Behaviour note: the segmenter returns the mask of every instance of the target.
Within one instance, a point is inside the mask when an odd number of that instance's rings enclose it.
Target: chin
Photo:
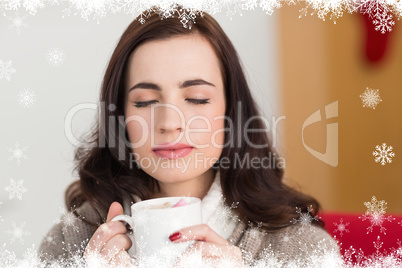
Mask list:
[[[146,171],[149,174],[155,179],[160,182],[163,183],[179,183],[191,180],[192,179],[200,176],[206,172],[208,170],[198,170],[187,168],[188,169],[182,168],[184,169],[174,168],[157,168],[153,173],[149,173]]]

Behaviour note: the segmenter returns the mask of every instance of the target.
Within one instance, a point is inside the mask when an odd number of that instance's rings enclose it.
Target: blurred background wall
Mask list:
[[[388,204],[387,213],[402,213],[402,164],[401,160],[402,146],[402,39],[401,22],[397,21],[386,41],[385,55],[378,61],[372,63],[367,56],[366,47],[368,41],[381,43],[384,36],[377,32],[377,37],[368,36],[367,28],[362,13],[345,14],[334,23],[328,19],[324,22],[315,15],[299,18],[300,5],[283,8],[278,11],[279,19],[278,37],[280,58],[280,79],[283,108],[282,113],[288,116],[284,122],[285,150],[287,165],[286,175],[289,183],[316,197],[327,211],[365,212],[366,208],[362,202],[370,201],[372,196],[376,196],[378,200],[385,200]],[[339,162],[335,168],[321,161],[308,152],[302,142],[302,127],[305,120],[318,109],[321,113],[323,120],[304,128],[304,140],[307,145],[320,152],[325,153],[326,143],[326,124],[338,123],[339,135]],[[384,143],[392,147],[395,155],[390,163],[383,166],[379,163],[375,163],[373,153],[375,146]],[[367,88],[378,89],[382,100],[375,109],[363,107],[360,96]],[[326,119],[324,107],[334,101],[338,101],[338,117]],[[381,50],[380,44],[376,46],[375,51]]]

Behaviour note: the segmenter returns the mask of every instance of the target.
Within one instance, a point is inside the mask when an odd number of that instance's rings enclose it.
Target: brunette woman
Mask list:
[[[322,222],[315,218],[319,208],[317,201],[285,185],[283,181],[283,170],[265,132],[266,127],[260,117],[246,81],[238,56],[231,42],[216,21],[208,14],[196,17],[191,29],[183,27],[182,21],[176,18],[162,18],[154,11],[144,24],[135,19],[124,32],[113,53],[104,76],[100,98],[100,108],[99,119],[91,134],[88,145],[77,150],[76,157],[79,180],[70,185],[66,192],[66,206],[73,209],[77,219],[71,227],[64,221],[54,226],[49,233],[56,245],[43,242],[40,251],[47,260],[68,259],[77,254],[86,257],[92,253],[97,253],[108,261],[129,264],[133,258],[126,252],[133,244],[126,234],[126,226],[120,222],[111,222],[112,218],[122,213],[130,214],[130,204],[152,198],[174,196],[193,196],[202,199],[203,225],[193,226],[180,230],[170,236],[173,244],[190,239],[197,241],[192,249],[202,248],[203,258],[223,259],[228,258],[239,264],[250,264],[263,258],[268,254],[274,254],[283,263],[305,263],[311,252],[337,252],[337,245],[321,226]],[[230,212],[220,215],[227,207],[232,207]],[[256,165],[255,159],[262,161]]]

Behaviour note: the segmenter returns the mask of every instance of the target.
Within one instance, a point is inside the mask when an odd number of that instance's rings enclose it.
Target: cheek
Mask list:
[[[224,131],[225,123],[223,110],[221,114],[219,110],[212,114],[198,115],[192,118],[186,119],[187,123],[187,132],[188,130],[187,138],[187,142],[191,143],[195,145],[207,145],[219,148],[224,142]]]
[[[132,115],[126,118],[126,127],[128,134],[128,136],[129,140],[133,147],[133,149],[143,146],[146,142],[149,136],[149,122],[146,117],[145,117],[138,115]]]
[[[215,144],[220,147],[220,146],[224,144],[225,131],[225,104],[224,104],[215,110],[217,111],[213,116],[213,117],[211,121],[212,135],[211,140],[212,138],[212,144],[216,143]]]
[[[225,124],[225,120],[222,118],[225,116],[222,116],[218,119],[214,121],[213,120],[212,129],[212,138],[211,136],[212,145],[216,147],[220,147],[224,144],[225,130],[224,132]]]

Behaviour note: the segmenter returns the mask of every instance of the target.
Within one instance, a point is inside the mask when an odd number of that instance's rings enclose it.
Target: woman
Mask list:
[[[314,199],[292,189],[282,182],[283,172],[265,133],[260,130],[266,128],[257,111],[235,50],[229,39],[214,19],[206,13],[203,17],[197,17],[191,29],[185,28],[178,18],[161,19],[154,11],[143,25],[135,19],[123,34],[111,58],[104,77],[100,99],[101,105],[100,118],[91,135],[89,149],[79,149],[76,154],[77,166],[80,179],[72,184],[66,191],[66,204],[68,208],[75,208],[74,213],[78,217],[74,225],[69,225],[64,221],[54,226],[48,235],[61,246],[50,245],[44,240],[40,249],[45,259],[70,259],[74,254],[102,256],[107,262],[130,264],[131,258],[126,251],[132,246],[124,223],[110,221],[117,215],[129,212],[129,204],[152,198],[172,196],[193,196],[202,199],[204,224],[183,229],[169,236],[173,244],[188,240],[197,240],[192,249],[202,249],[202,258],[218,260],[230,259],[240,265],[254,263],[272,253],[276,254],[283,263],[303,263],[312,251],[337,251],[336,244],[321,226],[321,222],[315,218],[319,205]],[[251,159],[269,159],[269,165],[250,165]],[[221,221],[217,218],[220,209],[232,208]]]

